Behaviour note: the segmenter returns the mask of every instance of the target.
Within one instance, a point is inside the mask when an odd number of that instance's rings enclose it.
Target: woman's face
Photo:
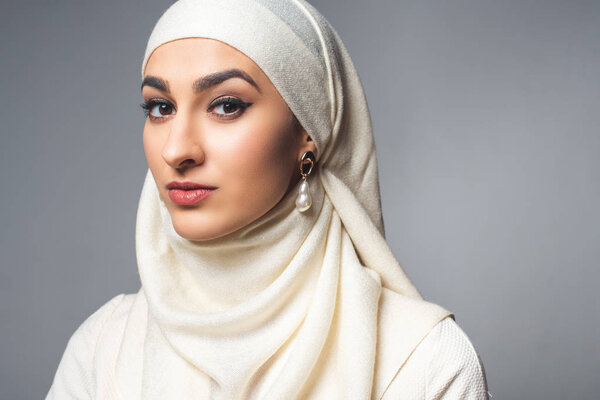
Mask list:
[[[263,215],[277,204],[299,179],[299,161],[305,151],[317,152],[314,143],[296,121],[287,105],[268,78],[256,64],[241,52],[219,41],[201,38],[188,38],[165,43],[154,51],[147,62],[142,85],[143,105],[147,115],[143,133],[144,150],[150,170],[156,182],[161,197],[170,213],[175,231],[181,236],[190,240],[209,240],[228,234],[248,224]]]

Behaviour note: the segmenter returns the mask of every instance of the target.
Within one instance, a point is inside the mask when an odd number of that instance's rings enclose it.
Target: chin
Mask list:
[[[208,221],[205,219],[200,220],[192,218],[188,215],[183,215],[178,218],[172,216],[173,228],[179,236],[191,241],[206,241],[219,238],[240,228],[233,226],[223,226],[223,223],[219,221]],[[210,229],[199,229],[199,227],[210,227]]]
[[[177,234],[182,237],[188,240],[195,241],[205,241],[218,238],[224,234],[210,230],[198,229],[198,224],[191,223],[192,221],[179,222],[179,223],[175,220],[173,220],[173,227]]]
[[[266,213],[262,211],[258,212],[241,214],[232,212],[227,208],[217,210],[213,209],[185,209],[171,208],[167,207],[170,214],[174,230],[180,236],[191,241],[207,241],[225,236],[238,230],[244,227]]]

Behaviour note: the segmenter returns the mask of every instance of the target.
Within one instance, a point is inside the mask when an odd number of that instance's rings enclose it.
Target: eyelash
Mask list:
[[[252,105],[252,103],[246,102],[234,97],[222,97],[213,101],[208,107],[207,112],[211,113],[211,110],[219,106],[230,104],[237,107],[235,111],[227,114],[214,113],[215,116],[220,119],[233,119],[238,117],[245,112],[246,109]],[[174,110],[175,108],[171,103],[165,100],[157,99],[151,99],[140,104],[145,116],[152,121],[157,121],[165,118],[165,116],[159,117],[151,114],[151,110],[157,106],[167,106]]]
[[[230,104],[237,107],[236,111],[228,114],[215,114],[217,118],[230,119],[236,118],[245,112],[246,109],[252,105],[252,103],[245,102],[241,100],[234,97],[222,97],[217,99],[211,103],[207,110],[209,112],[216,107],[221,106],[226,104]]]
[[[163,117],[158,117],[151,114],[150,111],[155,107],[164,105],[170,107],[174,109],[173,105],[170,102],[162,100],[156,99],[151,99],[147,101],[145,101],[141,104],[140,105],[143,110],[144,114],[144,116],[149,118],[150,120],[154,121],[159,120],[165,118]]]

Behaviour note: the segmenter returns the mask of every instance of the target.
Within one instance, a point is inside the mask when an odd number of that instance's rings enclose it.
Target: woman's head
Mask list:
[[[353,64],[340,38],[325,18],[305,0],[179,0],[168,8],[155,25],[147,43],[141,67],[142,77],[147,75],[148,61],[160,47],[189,38],[213,39],[242,53],[265,75],[314,143],[319,179],[335,206],[341,210],[356,202],[357,209],[341,217],[346,225],[361,225],[373,223],[379,232],[383,232],[377,173],[377,165],[369,111],[361,84]],[[357,216],[367,217],[370,221],[358,221]],[[242,84],[244,79],[234,79]],[[252,110],[257,105],[252,105],[247,110]]]
[[[271,209],[284,195],[293,181],[292,177],[304,150],[316,150],[316,166],[315,187],[322,200],[330,202],[338,215],[364,264],[379,273],[385,286],[402,293],[419,295],[399,267],[384,239],[375,149],[369,112],[362,86],[352,61],[338,34],[324,17],[305,0],[179,0],[168,8],[155,25],[148,41],[141,67],[142,77],[161,72],[153,70],[161,53],[173,51],[178,57],[166,57],[169,67],[164,69],[162,80],[168,80],[175,97],[169,100],[176,103],[174,117],[160,125],[148,123],[143,136],[157,145],[145,144],[152,172],[147,174],[139,205],[136,232],[139,256],[149,262],[142,249],[155,246],[157,252],[165,252],[167,243],[180,243],[193,252],[207,250],[208,242],[198,246],[185,238],[211,238],[243,226]],[[158,196],[168,199],[164,185],[176,176],[178,162],[185,162],[182,169],[194,181],[207,185],[220,186],[227,166],[237,166],[247,179],[260,179],[268,193],[257,193],[258,183],[238,181],[248,192],[236,190],[237,206],[244,209],[234,220],[220,215],[219,225],[212,227],[198,225],[208,221],[200,208],[167,208]],[[222,84],[235,85],[257,98],[240,100],[251,104],[238,119],[218,120],[213,113],[238,112],[236,106],[230,104],[208,109],[215,99],[193,94],[192,85],[195,80],[224,68],[231,69],[234,55],[245,67],[244,72],[262,89],[260,93],[242,77],[230,78]],[[246,163],[232,156],[209,167],[212,150],[235,145],[229,141],[231,132],[253,133],[260,136],[246,138],[249,147],[218,154],[242,154],[247,161],[249,148],[258,152],[253,155],[258,164]],[[272,233],[290,220],[305,228],[318,213],[286,213],[288,208],[279,207],[283,219],[270,221],[274,224],[256,224]],[[257,118],[260,97],[275,92],[268,121]],[[221,187],[203,201],[207,212],[210,200],[217,210],[217,195]],[[233,128],[243,121],[253,127],[238,131]],[[153,110],[169,114],[172,110],[164,105]],[[215,137],[207,135],[209,126],[221,133]],[[198,47],[199,52],[187,52],[185,46]],[[226,61],[218,69],[214,64],[216,59]],[[173,128],[173,143],[166,132]],[[234,248],[238,238],[233,234],[231,244]],[[176,228],[178,235],[172,236],[171,227]],[[301,127],[292,123],[294,115]],[[262,173],[269,173],[271,177],[263,179]],[[173,224],[167,221],[173,213]],[[168,93],[155,93],[168,98]],[[193,118],[192,110],[200,110]],[[266,183],[282,182],[281,186]],[[270,216],[280,216],[276,211]]]
[[[277,204],[298,181],[299,161],[305,151],[316,151],[315,144],[296,119],[287,104],[265,73],[248,57],[238,50],[220,41],[206,38],[193,37],[170,41],[157,47],[146,61],[142,84],[143,105],[147,114],[143,135],[144,151],[160,195],[170,214],[174,228],[179,235],[190,240],[208,240],[223,236],[248,224],[263,215]],[[211,188],[191,191],[178,189],[177,183],[191,183]]]

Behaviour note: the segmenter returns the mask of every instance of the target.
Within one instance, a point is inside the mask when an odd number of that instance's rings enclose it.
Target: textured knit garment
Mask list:
[[[475,350],[467,337],[452,318],[445,318],[432,329],[414,351],[395,377],[381,399],[386,400],[426,400],[487,399],[487,390],[483,367]],[[115,381],[114,368],[130,313],[139,298],[133,295],[119,295],[107,303],[84,322],[71,338],[64,354],[47,400],[122,399],[113,390]],[[197,393],[189,399],[209,399],[208,389]]]
[[[313,7],[301,0],[181,0],[172,5],[159,20],[149,38],[141,73],[155,48],[172,40],[196,37],[216,39],[232,46],[251,58],[266,74],[317,145],[317,164],[309,182],[314,205],[302,214],[294,206],[297,187],[274,208],[244,228],[212,241],[192,242],[177,234],[150,170],[146,176],[138,210],[136,230],[136,252],[142,287],[137,295],[109,303],[89,324],[87,339],[64,358],[48,398],[153,399],[345,399],[418,398],[425,388],[432,393],[448,391],[456,380],[459,398],[485,398],[484,373],[467,338],[462,336],[464,355],[457,356],[460,367],[465,359],[477,370],[451,368],[457,376],[440,384],[437,380],[436,357],[452,353],[452,334],[442,341],[440,334],[448,329],[460,332],[448,310],[423,300],[396,260],[384,238],[374,143],[367,103],[354,66],[335,30]],[[90,379],[82,397],[66,395],[83,376]],[[407,361],[435,326],[439,328],[412,363]]]

